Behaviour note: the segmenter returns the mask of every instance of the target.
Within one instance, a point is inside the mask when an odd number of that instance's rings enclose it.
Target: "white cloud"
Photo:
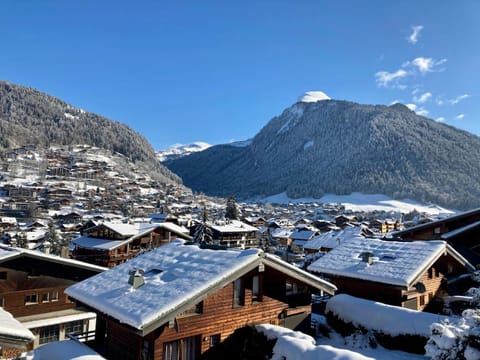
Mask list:
[[[465,114],[460,114],[456,116],[455,119],[460,120],[464,118],[465,116]]]
[[[417,109],[416,114],[420,115],[421,116],[427,116],[429,113],[429,111],[423,108],[418,108],[418,111]]]
[[[406,107],[413,111],[415,111],[417,109],[417,105],[413,104],[405,104]]]
[[[421,25],[417,25],[419,26],[412,26],[412,33],[408,38],[408,42],[413,43],[411,44],[416,44],[421,31],[424,27]]]
[[[407,76],[408,72],[402,69],[400,69],[395,72],[391,73],[390,73],[386,71],[380,71],[375,74],[377,85],[381,87],[387,87],[391,86],[395,87],[398,86],[398,80]]]
[[[415,112],[417,115],[426,116],[429,114],[429,111],[422,107],[419,107],[415,104],[411,103],[409,104],[405,104],[406,107],[410,109],[410,110]]]
[[[422,104],[428,101],[432,96],[433,95],[429,92],[427,92],[423,94],[417,97],[418,96],[414,96],[413,100],[418,103],[420,103]]]
[[[397,99],[393,101],[389,104],[390,106],[396,104],[403,102],[401,100],[397,100]]]
[[[407,62],[402,65],[402,67],[404,67],[413,66],[417,68],[420,73],[424,74],[428,72],[441,71],[445,70],[442,68],[437,68],[442,64],[446,63],[447,59],[444,59],[436,60],[432,58],[418,57],[411,61],[412,62]]]
[[[445,120],[445,118],[443,117],[439,117],[435,120],[438,122],[444,122]]]
[[[456,97],[456,98],[448,100],[449,103],[453,105],[454,105],[465,99],[469,98],[471,96],[468,94],[464,94],[462,95]]]

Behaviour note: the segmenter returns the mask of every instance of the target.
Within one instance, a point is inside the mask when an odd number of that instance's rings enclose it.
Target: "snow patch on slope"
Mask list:
[[[308,149],[308,148],[313,146],[314,145],[314,141],[312,140],[309,141],[304,144],[304,150]]]
[[[280,134],[286,132],[292,128],[298,123],[301,118],[303,114],[303,107],[297,104],[287,109],[282,116],[287,118],[286,119],[286,120],[282,127],[278,130],[277,134]]]
[[[255,199],[252,201],[261,202],[266,202],[282,204],[295,203],[340,203],[344,205],[346,210],[371,212],[375,210],[380,211],[391,211],[395,212],[408,213],[415,209],[420,212],[432,215],[444,214],[446,215],[453,214],[454,212],[436,205],[425,205],[409,199],[395,200],[385,195],[377,194],[371,194],[353,193],[349,195],[343,195],[327,194],[318,199],[310,198],[301,198],[295,199],[288,197],[285,192],[260,199]]]

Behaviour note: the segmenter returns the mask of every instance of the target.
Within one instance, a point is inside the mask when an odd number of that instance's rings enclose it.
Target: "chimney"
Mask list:
[[[144,271],[140,269],[134,268],[133,269],[129,271],[129,276],[128,283],[134,288],[132,289],[136,289],[144,285]]]
[[[48,255],[50,254],[51,243],[47,241],[46,240],[43,244],[44,252],[47,256]]]
[[[372,264],[373,260],[373,254],[370,252],[365,252],[361,253],[362,262],[364,262],[368,264],[368,265]]]

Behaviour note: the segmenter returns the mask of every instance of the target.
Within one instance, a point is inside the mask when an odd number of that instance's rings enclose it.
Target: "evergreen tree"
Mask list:
[[[231,220],[238,220],[239,216],[239,213],[235,198],[232,194],[227,200],[225,218]]]
[[[212,232],[211,228],[207,225],[207,220],[208,220],[207,216],[206,207],[204,207],[203,211],[203,215],[202,222],[197,225],[193,238],[193,242],[200,244],[212,244],[213,240]]]

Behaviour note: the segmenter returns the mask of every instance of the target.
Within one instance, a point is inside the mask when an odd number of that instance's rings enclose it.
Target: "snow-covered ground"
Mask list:
[[[259,199],[251,200],[255,202],[266,202],[279,204],[296,203],[331,203],[335,204],[340,203],[345,206],[345,210],[370,212],[375,210],[380,211],[408,213],[414,210],[431,215],[435,215],[444,214],[449,215],[455,212],[433,204],[427,205],[409,199],[395,200],[387,196],[379,194],[373,194],[353,193],[349,195],[343,195],[327,194],[318,199],[310,198],[301,198],[295,199],[288,197],[284,191],[283,193]]]
[[[424,356],[404,352],[388,350],[380,346],[373,348],[368,345],[368,336],[352,336],[344,338],[335,333],[331,333],[329,337],[321,337],[317,339],[303,333],[273,325],[268,324],[256,325],[257,330],[263,333],[270,339],[277,339],[273,352],[272,360],[279,360],[283,359],[294,360],[311,360],[326,359],[349,360],[364,360],[368,359],[389,360],[403,359],[408,360],[421,360],[428,359]]]

